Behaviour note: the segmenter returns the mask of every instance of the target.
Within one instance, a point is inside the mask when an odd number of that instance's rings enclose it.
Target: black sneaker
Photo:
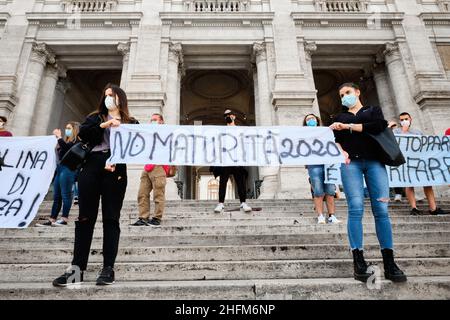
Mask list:
[[[75,270],[71,271],[73,272],[67,272],[57,278],[52,282],[53,286],[58,287],[65,287],[75,285],[79,285],[83,283],[83,272],[82,270],[79,276],[79,279],[76,275],[75,277]]]
[[[149,225],[148,220],[140,218],[133,224],[130,225],[133,226],[147,226]]]
[[[161,223],[159,219],[155,218],[152,218],[149,223],[150,226],[160,226]]]
[[[112,267],[104,267],[100,272],[98,277],[96,281],[96,285],[110,285],[115,283],[115,275],[114,271]]]
[[[416,216],[418,215],[422,215],[423,213],[423,211],[419,210],[416,208],[412,208],[410,212],[410,215]]]
[[[49,220],[43,223],[36,223],[36,225],[34,226],[39,227],[50,227],[54,226],[55,223]]]
[[[442,215],[449,214],[449,212],[445,211],[440,208],[437,208],[433,211],[430,210],[429,213],[430,211],[430,215]]]

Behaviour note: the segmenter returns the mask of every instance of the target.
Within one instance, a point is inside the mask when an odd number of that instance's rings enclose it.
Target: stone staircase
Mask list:
[[[124,204],[121,221],[122,235],[116,267],[116,284],[108,287],[95,287],[95,279],[102,262],[102,224],[97,222],[85,283],[78,289],[60,289],[51,287],[51,281],[62,273],[71,261],[74,231],[73,222],[67,227],[38,228],[33,226],[23,230],[0,230],[0,299],[450,299],[450,215],[438,216],[410,216],[407,204],[391,203],[391,212],[398,265],[408,274],[409,282],[402,284],[394,284],[384,280],[382,262],[369,203],[366,203],[365,228],[366,258],[380,267],[382,281],[379,288],[369,289],[367,285],[352,279],[352,263],[346,232],[346,200],[337,200],[337,215],[344,222],[339,225],[317,225],[311,200],[253,200],[248,203],[263,210],[247,214],[237,211],[216,214],[212,213],[215,203],[206,201],[188,201],[168,202],[164,221],[161,227],[130,227],[137,217],[137,205],[131,201]],[[45,219],[49,215],[51,202],[43,202],[38,219]],[[439,201],[439,206],[450,211],[450,199],[444,198]],[[71,212],[71,221],[79,214],[76,205]],[[227,208],[238,207],[238,202],[229,202]]]

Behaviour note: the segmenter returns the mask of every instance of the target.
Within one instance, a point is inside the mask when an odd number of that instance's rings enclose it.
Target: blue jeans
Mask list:
[[[68,218],[72,203],[72,188],[75,180],[76,172],[72,171],[63,165],[58,164],[56,171],[56,175],[54,181],[54,196],[53,200],[54,200],[51,213],[51,218],[56,219],[61,209],[61,205],[63,208],[62,217]]]
[[[376,232],[381,249],[393,249],[393,243],[392,228],[388,211],[389,191],[388,177],[385,166],[378,161],[370,160],[352,160],[350,164],[341,166],[341,176],[348,207],[348,235],[351,249],[363,249],[363,227],[362,220],[364,212],[364,190],[363,179],[365,179],[368,190],[371,203],[372,212],[375,219]]]
[[[335,184],[327,184],[323,181],[325,181],[325,172],[324,165],[308,165],[307,167],[311,185],[313,190],[313,197],[321,197],[325,195],[335,196]]]

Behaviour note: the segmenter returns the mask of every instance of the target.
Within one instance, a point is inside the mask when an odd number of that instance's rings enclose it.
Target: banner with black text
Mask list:
[[[445,185],[450,185],[450,136],[440,136],[396,135],[397,141],[406,161],[402,166],[394,167],[386,166],[390,187],[415,187]],[[340,169],[340,164],[325,165],[325,182],[333,184],[341,184]]]
[[[51,182],[55,172],[56,164],[56,156],[55,149],[57,141],[54,136],[42,136],[38,137],[4,137],[0,138],[0,228],[26,228],[35,217],[38,211],[39,207],[48,191]]]
[[[163,125],[122,125],[111,130],[110,140],[112,154],[109,163],[121,163],[169,165],[198,166],[293,166],[309,164],[327,164],[343,162],[344,158],[340,150],[334,141],[333,131],[327,127],[312,128],[308,127],[254,127],[232,126],[185,126]]]

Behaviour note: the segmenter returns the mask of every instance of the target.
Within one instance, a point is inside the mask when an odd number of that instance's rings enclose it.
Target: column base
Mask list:
[[[279,189],[277,193],[277,199],[311,199],[311,188],[308,182],[308,175],[307,170],[303,167],[285,167],[280,169],[279,176]]]

